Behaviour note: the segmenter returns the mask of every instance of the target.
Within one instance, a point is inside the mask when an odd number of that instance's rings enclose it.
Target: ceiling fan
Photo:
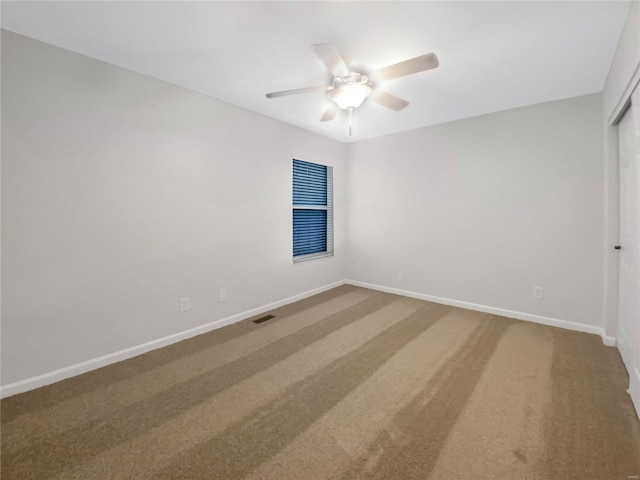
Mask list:
[[[400,111],[409,105],[409,102],[382,90],[378,89],[368,76],[362,73],[350,71],[334,44],[313,44],[312,48],[334,77],[330,85],[311,87],[267,93],[265,97],[269,98],[323,91],[332,103],[328,106],[321,118],[320,121],[329,121],[335,118],[340,109],[349,111],[350,116],[349,135],[351,135],[351,124],[352,112],[356,109],[367,99],[396,111]],[[438,57],[433,53],[429,53],[382,68],[373,73],[372,77],[378,82],[394,79],[435,68],[439,66]]]

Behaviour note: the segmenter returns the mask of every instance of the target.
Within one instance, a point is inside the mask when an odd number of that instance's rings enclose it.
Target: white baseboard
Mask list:
[[[582,332],[597,334],[603,339],[605,345],[616,346],[615,338],[607,336],[603,328],[547,317],[430,295],[346,279],[330,284],[281,300],[174,334],[92,359],[39,375],[5,385],[0,386],[0,399],[31,390],[97,369],[210,331],[235,323],[239,321],[342,285],[347,284],[424,300],[503,316]],[[636,378],[631,380],[630,393],[638,412],[640,410],[640,373],[636,371]]]
[[[159,348],[217,329],[274,309],[303,299],[344,284],[343,280],[317,288],[259,307],[171,335],[78,363],[43,374],[0,386],[0,399],[38,388],[118,362],[122,361]]]
[[[344,283],[365,288],[386,292],[428,301],[502,316],[566,329],[576,331],[595,334],[599,335],[602,339],[604,344],[611,346],[615,346],[616,340],[612,337],[606,336],[604,328],[548,317],[478,304],[420,293],[356,281],[347,279]]]

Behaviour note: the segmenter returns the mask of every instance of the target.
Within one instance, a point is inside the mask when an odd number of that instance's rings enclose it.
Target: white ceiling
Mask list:
[[[24,2],[2,1],[2,28],[170,82],[201,93],[341,141],[359,140],[521,106],[598,92],[602,89],[630,7],[630,1],[584,1],[360,2],[130,2],[126,1],[106,2]],[[328,101],[322,92],[271,99],[264,98],[268,92],[328,84],[331,77],[309,46],[316,43],[334,43],[352,69],[364,73],[429,52],[438,54],[440,68],[383,83],[384,89],[411,102],[401,113],[366,101],[354,114],[354,137],[347,136],[348,115],[343,111],[333,122],[319,122]]]

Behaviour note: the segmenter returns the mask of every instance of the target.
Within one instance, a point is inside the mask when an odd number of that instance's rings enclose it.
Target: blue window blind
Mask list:
[[[332,178],[332,168],[325,166],[294,159],[293,164],[293,257],[314,256],[321,254],[331,254],[333,249]]]
[[[294,208],[293,213],[293,256],[305,255],[327,251],[327,214],[326,210],[312,210],[298,209]]]
[[[298,160],[293,160],[293,205],[304,205],[327,206],[327,166],[315,164]]]

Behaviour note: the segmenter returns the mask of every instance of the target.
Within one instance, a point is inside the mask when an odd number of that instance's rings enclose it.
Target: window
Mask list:
[[[312,163],[294,159],[293,164],[293,260],[296,262],[333,255],[333,182],[332,167]]]

